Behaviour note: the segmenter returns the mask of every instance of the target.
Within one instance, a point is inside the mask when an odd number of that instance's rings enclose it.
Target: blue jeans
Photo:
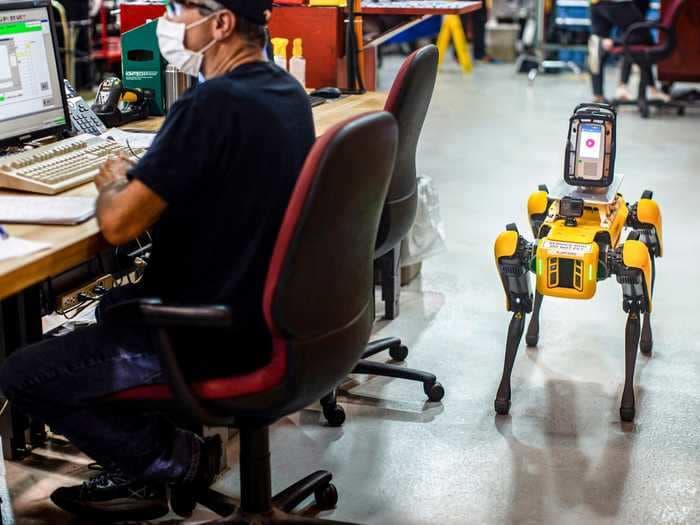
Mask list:
[[[152,348],[145,332],[99,323],[60,337],[49,338],[14,352],[0,367],[0,389],[12,404],[28,415],[38,418],[67,438],[82,451],[105,467],[120,470],[130,476],[147,481],[190,481],[197,471],[201,441],[196,435],[176,427],[163,417],[151,414],[118,412],[98,400],[104,396],[135,386],[166,382],[157,353]],[[98,322],[104,306],[137,296],[140,292],[135,286],[112,290],[98,306]]]

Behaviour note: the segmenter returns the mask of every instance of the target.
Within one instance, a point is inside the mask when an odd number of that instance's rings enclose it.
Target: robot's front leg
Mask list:
[[[532,311],[532,294],[530,290],[529,267],[533,246],[519,235],[515,225],[508,225],[506,231],[500,234],[495,243],[495,255],[496,263],[506,294],[507,309],[514,313],[510,322],[507,338],[504,367],[502,377],[494,404],[496,412],[503,415],[508,413],[510,407],[511,393],[511,375],[516,355],[524,330],[526,314]]]
[[[627,240],[621,248],[612,253],[608,266],[617,276],[617,280],[621,284],[623,295],[623,310],[628,313],[625,342],[625,380],[620,409],[620,416],[623,421],[633,421],[635,414],[634,376],[638,346],[640,342],[640,316],[652,311],[651,295],[653,270],[652,263],[653,259],[647,247],[643,242],[636,240]]]
[[[647,246],[651,260],[651,295],[653,295],[655,276],[655,258],[663,256],[663,234],[661,213],[658,204],[653,199],[653,192],[646,190],[639,201],[631,206],[628,218],[627,225],[635,229],[627,239],[641,241]],[[653,347],[653,339],[651,327],[650,311],[644,313],[644,321],[642,330],[640,348],[643,354],[650,355]]]

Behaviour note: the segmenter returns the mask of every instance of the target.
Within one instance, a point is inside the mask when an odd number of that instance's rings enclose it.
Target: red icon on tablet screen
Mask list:
[[[586,143],[585,143],[588,148],[593,148],[595,145],[595,140],[591,138],[590,138],[586,140]]]

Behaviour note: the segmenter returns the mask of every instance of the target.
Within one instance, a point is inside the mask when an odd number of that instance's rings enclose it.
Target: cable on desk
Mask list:
[[[128,148],[130,152],[135,158],[139,160],[141,159],[141,155],[138,155],[134,150],[130,144],[128,139],[126,139],[126,145]]]

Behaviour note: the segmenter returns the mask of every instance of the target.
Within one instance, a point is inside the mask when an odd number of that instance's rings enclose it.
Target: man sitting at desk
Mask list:
[[[158,38],[164,57],[190,75],[204,74],[207,81],[186,93],[171,109],[151,148],[134,167],[123,159],[112,159],[105,164],[95,182],[99,190],[97,216],[105,239],[118,246],[152,228],[153,241],[152,256],[141,287],[116,289],[106,300],[112,303],[137,296],[157,297],[181,304],[228,304],[247,325],[246,334],[211,332],[178,334],[179,357],[193,377],[218,376],[258,369],[268,358],[270,341],[262,315],[262,291],[271,253],[295,182],[315,136],[311,109],[305,92],[296,80],[262,57],[272,0],[181,0],[168,6],[168,15],[159,21]],[[104,468],[102,473],[81,485],[57,489],[51,499],[65,510],[103,522],[112,519],[152,519],[168,512],[165,484],[195,492],[208,486],[216,475],[222,446],[219,440],[205,440],[152,415],[116,413],[94,400],[142,384],[166,383],[158,355],[143,332],[100,322],[96,325],[16,351],[0,368],[0,388],[17,408],[46,422],[55,431],[61,433]]]

